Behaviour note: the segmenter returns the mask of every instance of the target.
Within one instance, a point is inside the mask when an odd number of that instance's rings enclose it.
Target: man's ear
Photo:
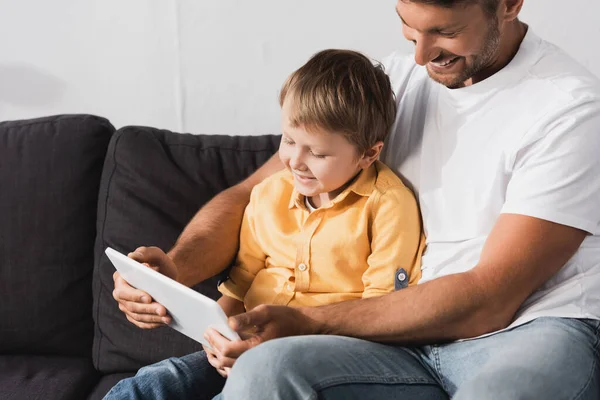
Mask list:
[[[514,21],[518,16],[522,8],[524,0],[503,0],[502,8],[504,6],[504,21],[509,22]]]
[[[381,152],[384,144],[381,140],[365,151],[361,158],[359,162],[359,166],[363,169],[365,169],[372,165],[378,158]]]

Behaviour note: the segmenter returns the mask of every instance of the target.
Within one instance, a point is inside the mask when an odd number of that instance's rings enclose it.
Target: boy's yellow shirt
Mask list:
[[[355,180],[327,206],[309,212],[305,204],[304,197],[294,189],[292,173],[286,170],[273,175],[254,188],[243,219],[240,235],[240,247],[236,261],[229,275],[229,279],[219,286],[221,293],[244,302],[247,311],[261,304],[300,306],[317,306],[355,299],[377,296],[393,291],[398,269],[407,271],[409,284],[416,284],[420,277],[420,264],[424,241],[419,211],[414,195],[387,166],[378,161],[369,168],[361,172]]]

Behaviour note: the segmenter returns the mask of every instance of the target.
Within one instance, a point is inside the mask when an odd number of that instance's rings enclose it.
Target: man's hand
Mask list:
[[[154,301],[146,292],[136,289],[131,286],[122,278],[118,272],[113,273],[114,286],[113,297],[119,304],[119,309],[125,313],[126,317],[130,322],[139,327],[145,329],[150,329],[162,326],[171,322],[171,318],[167,313],[165,307]],[[140,247],[133,252],[128,254],[129,257],[152,268],[173,279],[177,280],[177,275],[176,266],[167,254],[157,247]]]
[[[291,308],[284,306],[277,306],[261,305],[246,313],[240,314],[229,318],[229,324],[240,336],[243,340],[230,341],[215,330],[209,328],[205,335],[213,350],[204,347],[210,364],[225,378],[228,374],[238,357],[248,350],[266,341],[281,337],[319,333],[319,328],[315,322],[305,314],[305,310]]]
[[[315,320],[309,317],[309,312],[317,311],[319,308],[293,308],[285,306],[261,305],[248,312],[229,318],[229,324],[232,329],[239,333],[241,337],[247,337],[244,341],[253,347],[261,343],[272,339],[289,336],[316,334],[321,332],[321,328]]]

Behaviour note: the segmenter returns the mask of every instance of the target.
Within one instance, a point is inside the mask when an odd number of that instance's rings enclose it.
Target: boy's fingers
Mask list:
[[[220,333],[210,327],[204,334],[204,338],[208,341],[210,345],[214,350],[215,353],[218,352],[220,353],[225,346],[226,346],[230,339],[223,337]]]

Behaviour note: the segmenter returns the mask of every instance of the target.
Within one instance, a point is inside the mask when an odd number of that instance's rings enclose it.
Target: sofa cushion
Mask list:
[[[7,400],[20,400],[24,399],[33,400],[67,400],[71,399],[76,400],[85,399],[100,377],[94,369],[90,358],[78,357],[37,356],[3,355],[0,358],[0,399]]]
[[[111,389],[120,381],[127,378],[134,376],[136,374],[133,372],[129,373],[123,373],[111,374],[103,376],[93,389],[91,393],[88,395],[87,400],[102,400],[107,393]]]
[[[91,289],[98,191],[105,153],[114,128],[106,119],[87,115],[71,115],[0,123],[0,354],[48,354],[91,357],[93,330]]]
[[[101,183],[98,214],[98,234],[95,253],[94,292],[94,316],[96,324],[93,355],[96,368],[104,373],[128,372],[172,356],[181,356],[200,349],[200,344],[167,327],[150,330],[142,330],[128,322],[112,297],[114,268],[103,252],[109,246],[126,253],[141,245],[157,246],[166,251],[170,249],[185,226],[200,207],[221,191],[241,181],[269,158],[277,149],[280,136],[236,137],[179,134],[151,128],[127,127],[116,132],[110,144]],[[218,295],[215,277],[193,288],[215,299]]]

